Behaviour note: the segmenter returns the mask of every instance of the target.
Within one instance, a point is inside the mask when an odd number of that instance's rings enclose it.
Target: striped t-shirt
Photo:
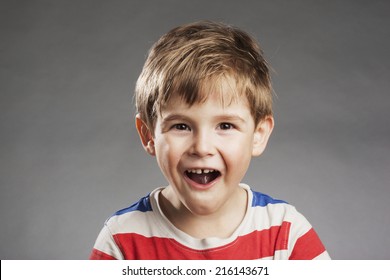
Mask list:
[[[195,260],[214,259],[229,259],[330,259],[326,250],[315,231],[306,219],[292,206],[283,201],[274,199],[264,194],[253,191],[246,184],[240,184],[248,193],[248,202],[247,209],[244,219],[232,235],[228,238],[214,238],[196,239],[175,227],[162,212],[157,199],[162,188],[155,190],[131,206],[119,211],[107,220],[97,239],[89,259],[106,259],[171,260],[190,259]]]

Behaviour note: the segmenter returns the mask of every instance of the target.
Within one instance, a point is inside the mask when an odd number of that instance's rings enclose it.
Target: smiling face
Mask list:
[[[234,96],[230,84],[226,81],[222,81],[218,91],[210,91],[205,101],[189,106],[178,97],[171,98],[168,105],[164,106],[157,119],[153,135],[146,127],[142,120],[137,119],[137,127],[145,148],[150,154],[155,155],[160,168],[169,183],[168,189],[173,191],[169,199],[171,204],[178,209],[183,206],[192,213],[198,215],[204,215],[222,213],[226,207],[233,206],[240,191],[239,184],[247,171],[252,156],[260,155],[264,149],[273,127],[273,120],[270,115],[256,126],[245,97],[232,98],[230,102],[221,102],[221,93],[225,96]]]

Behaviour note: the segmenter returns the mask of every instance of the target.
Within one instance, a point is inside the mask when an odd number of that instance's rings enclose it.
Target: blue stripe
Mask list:
[[[269,204],[273,204],[286,203],[286,204],[288,203],[282,200],[274,199],[271,197],[265,194],[258,192],[252,191],[253,195],[252,207],[260,206],[263,207],[268,205]]]
[[[130,206],[121,210],[117,211],[114,215],[120,215],[131,212],[135,211],[139,211],[143,212],[152,211],[150,200],[150,194],[142,198],[137,202]]]

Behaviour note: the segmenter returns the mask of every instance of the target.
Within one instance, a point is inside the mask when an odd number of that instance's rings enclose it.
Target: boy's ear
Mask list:
[[[152,134],[149,128],[146,124],[141,118],[139,114],[137,114],[135,118],[135,122],[138,133],[140,137],[141,142],[146,152],[153,156],[155,156],[155,152],[154,141]]]
[[[262,154],[267,144],[269,138],[272,132],[274,125],[274,120],[272,116],[268,116],[259,122],[255,130],[254,134],[253,145],[252,156],[258,156]]]

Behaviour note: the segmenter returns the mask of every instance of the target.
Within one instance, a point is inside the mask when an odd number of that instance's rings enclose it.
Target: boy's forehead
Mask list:
[[[243,92],[242,86],[239,86],[235,79],[229,76],[225,75],[221,77],[207,79],[200,83],[199,91],[195,93],[195,97],[192,102],[188,102],[187,96],[194,93],[179,92],[173,91],[169,99],[161,106],[160,110],[179,106],[182,107],[190,108],[194,105],[200,105],[207,102],[207,101],[211,101],[215,103],[219,102],[222,107],[227,107],[235,103],[238,104],[245,104],[249,107],[248,100],[246,96]]]
[[[244,96],[238,98],[230,96],[221,96],[221,94],[217,92],[211,92],[207,97],[197,102],[190,104],[178,95],[174,95],[166,105],[161,108],[159,116],[164,119],[170,115],[191,115],[192,113],[199,114],[199,112],[202,112],[208,116],[213,115],[226,115],[236,114],[249,117],[250,119],[252,116],[250,110],[249,104]]]

